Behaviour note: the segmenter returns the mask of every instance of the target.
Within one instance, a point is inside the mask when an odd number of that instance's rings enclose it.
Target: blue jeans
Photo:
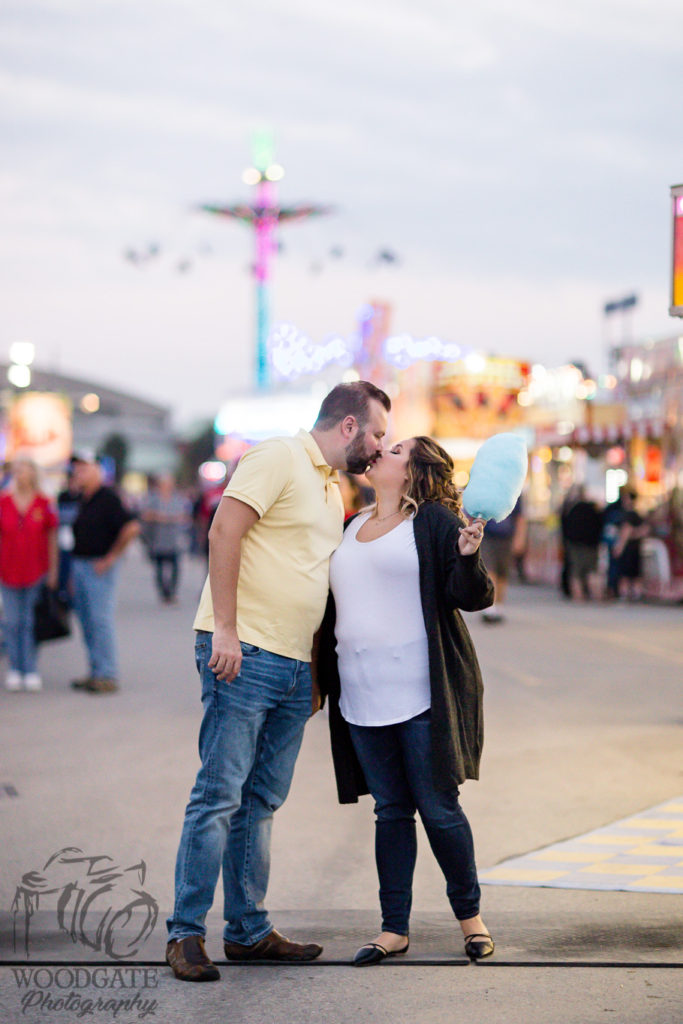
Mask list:
[[[310,664],[284,657],[242,642],[242,670],[232,682],[219,681],[208,665],[212,650],[212,634],[198,631],[195,648],[197,668],[200,676],[204,714],[199,736],[200,768],[186,810],[176,865],[174,910],[167,923],[170,940],[206,933],[205,917],[212,905],[221,867],[223,873],[225,940],[251,946],[273,930],[264,905],[270,869],[270,840],[273,815],[288,794],[307,719],[311,712],[311,681]]]
[[[1,588],[4,614],[4,637],[10,668],[24,675],[36,672],[37,656],[34,635],[34,610],[41,589],[42,581],[26,587],[11,587],[3,584]]]
[[[73,604],[81,625],[89,659],[89,670],[92,678],[118,679],[118,663],[115,624],[116,584],[118,576],[118,565],[114,565],[102,574],[95,573],[94,559],[77,557],[72,557],[71,568],[73,587]]]
[[[71,608],[72,603],[72,596],[70,591],[71,571],[71,564],[72,558],[71,551],[60,549],[59,552],[58,577],[58,586],[57,590],[60,600],[64,602]]]
[[[383,930],[408,936],[412,894],[412,884],[417,852],[415,812],[419,812],[433,852],[446,879],[448,897],[457,920],[465,920],[478,915],[480,896],[471,829],[459,803],[457,789],[442,792],[435,789],[431,771],[431,710],[426,711],[408,721],[388,726],[368,727],[349,724],[353,745],[375,803],[376,824],[375,847]]]

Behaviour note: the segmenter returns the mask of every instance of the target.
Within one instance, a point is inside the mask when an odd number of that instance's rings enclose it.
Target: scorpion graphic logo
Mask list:
[[[147,873],[144,860],[125,869],[115,865],[112,858],[103,855],[87,856],[79,848],[67,847],[54,853],[40,871],[29,871],[23,875],[12,902],[14,949],[16,953],[18,917],[23,914],[23,933],[25,953],[29,957],[30,920],[39,906],[41,897],[57,894],[57,918],[60,929],[68,934],[72,941],[106,953],[111,959],[122,960],[134,956],[153,932],[158,916],[158,904],[148,892],[130,885],[136,878],[142,887]],[[134,934],[125,932],[135,913],[136,919]],[[141,921],[137,927],[137,915]]]

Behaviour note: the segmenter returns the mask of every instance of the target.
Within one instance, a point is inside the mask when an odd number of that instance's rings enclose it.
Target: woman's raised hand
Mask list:
[[[458,546],[459,550],[462,555],[472,555],[478,550],[483,536],[485,521],[481,519],[475,519],[466,526],[460,528],[460,536],[458,542]]]

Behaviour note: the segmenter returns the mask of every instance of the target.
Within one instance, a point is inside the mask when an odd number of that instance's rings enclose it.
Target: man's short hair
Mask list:
[[[379,388],[370,382],[361,380],[355,382],[339,384],[332,389],[323,401],[314,427],[320,430],[329,430],[347,416],[351,415],[355,418],[360,429],[365,427],[369,419],[370,413],[369,408],[371,400],[376,400],[389,412],[391,408],[391,402],[389,396]]]

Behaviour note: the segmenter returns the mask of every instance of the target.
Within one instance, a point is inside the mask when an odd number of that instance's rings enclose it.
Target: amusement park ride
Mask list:
[[[273,138],[271,132],[263,131],[254,134],[252,144],[253,166],[245,170],[242,181],[256,189],[252,203],[236,203],[229,205],[202,204],[200,209],[208,213],[241,221],[253,228],[255,239],[255,259],[253,269],[256,286],[256,326],[254,380],[257,391],[265,391],[269,386],[268,338],[270,329],[270,288],[273,260],[277,248],[276,228],[284,223],[302,220],[332,212],[331,206],[304,204],[281,206],[277,200],[277,183],[284,175],[283,167],[273,161]]]

